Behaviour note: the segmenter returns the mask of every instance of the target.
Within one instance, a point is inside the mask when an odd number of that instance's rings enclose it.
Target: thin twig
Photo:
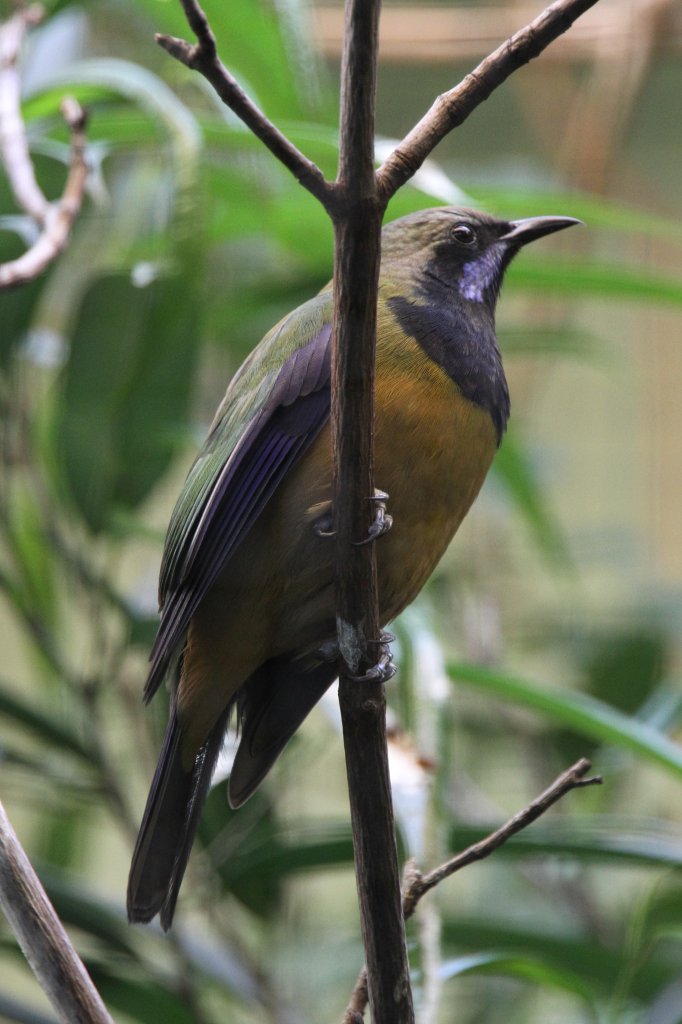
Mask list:
[[[602,778],[598,776],[584,778],[592,765],[584,757],[560,775],[546,790],[494,832],[423,876],[417,871],[412,872],[403,893],[403,907],[406,920],[412,916],[420,899],[429,891],[446,878],[472,863],[487,857],[517,833],[527,827],[571,790],[602,784]]]
[[[440,141],[453,129],[459,125],[500,85],[516,70],[540,54],[553,41],[568,30],[576,19],[595,4],[598,0],[557,0],[528,25],[517,32],[487,57],[455,87],[437,98],[427,113],[407,135],[377,171],[378,190],[387,202],[404,183],[412,177]]]
[[[61,1021],[67,1024],[114,1024],[81,961],[72,945],[24,851],[0,802],[0,904],[37,979],[50,1000]]]
[[[196,0],[181,0],[188,23],[197,38],[197,43],[193,45],[181,39],[163,34],[156,34],[156,40],[169,54],[189,68],[198,71],[209,81],[225,104],[236,114],[308,191],[316,197],[328,209],[333,208],[334,185],[326,180],[320,169],[299,150],[265,115],[247,95],[218,58],[215,38],[205,14]]]
[[[516,834],[529,826],[570,791],[602,783],[601,776],[585,777],[592,766],[590,762],[583,758],[565,771],[540,795],[496,830],[483,839],[467,848],[425,875],[421,873],[414,861],[409,861],[405,868],[402,899],[404,920],[411,918],[423,896],[453,874],[472,863],[487,858]],[[342,1024],[361,1024],[367,1003],[367,968],[363,967],[357,978]]]
[[[85,154],[85,135],[86,115],[76,100],[67,96],[61,103],[61,110],[70,130],[71,142],[71,156],[67,179],[61,199],[53,204],[49,204],[42,220],[43,230],[31,248],[15,260],[0,265],[0,289],[14,287],[32,280],[45,270],[48,266],[65,248],[74,222],[80,210],[85,192],[88,170]]]

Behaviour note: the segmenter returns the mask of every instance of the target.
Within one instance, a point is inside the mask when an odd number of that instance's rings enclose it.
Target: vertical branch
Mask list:
[[[381,222],[385,206],[378,198],[373,168],[374,116],[379,0],[348,0],[341,86],[341,126],[337,204],[335,208],[334,315],[334,353],[332,383],[332,433],[334,448],[334,512],[337,542],[336,605],[339,644],[343,662],[339,691],[342,717],[362,929],[368,968],[369,998],[374,1024],[410,1024],[414,1020],[405,940],[386,743],[384,686],[380,681],[359,681],[353,677],[366,672],[378,661],[380,628],[374,544],[359,546],[353,543],[367,536],[373,505],[368,499],[374,492],[373,467],[374,367]]]

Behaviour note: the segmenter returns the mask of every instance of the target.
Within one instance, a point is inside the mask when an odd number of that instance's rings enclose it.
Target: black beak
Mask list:
[[[584,223],[576,218],[555,216],[542,216],[522,219],[510,222],[510,230],[501,236],[499,240],[511,243],[514,246],[519,247],[544,236],[577,224]]]

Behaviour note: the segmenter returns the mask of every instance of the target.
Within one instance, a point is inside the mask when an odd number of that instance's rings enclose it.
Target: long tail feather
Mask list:
[[[162,927],[167,931],[171,924],[179,891],[217,758],[223,742],[228,712],[220,719],[199,751],[190,770],[183,768],[181,754],[181,730],[175,710],[173,709],[148,798],[133,856],[128,885],[127,900],[128,917],[131,922],[148,922],[159,912]]]

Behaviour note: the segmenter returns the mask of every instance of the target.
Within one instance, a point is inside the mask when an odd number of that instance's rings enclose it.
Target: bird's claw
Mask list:
[[[382,632],[378,641],[372,643],[379,647],[380,653],[378,660],[367,672],[361,675],[349,675],[348,677],[351,681],[359,683],[376,682],[386,682],[394,676],[397,670],[392,660],[390,645],[395,639],[394,635],[388,632]],[[340,656],[338,641],[330,639],[315,650],[315,656],[321,661],[329,663],[336,661]]]
[[[375,503],[375,511],[373,521],[369,528],[367,537],[359,541],[353,541],[353,546],[362,546],[375,540],[389,531],[393,524],[393,517],[387,512],[386,503],[389,496],[386,492],[377,489],[367,500]],[[333,527],[333,516],[331,510],[319,516],[313,524],[313,531],[318,537],[328,538],[336,535],[336,531]]]
[[[372,542],[389,531],[393,524],[393,518],[387,511],[386,505],[389,495],[381,490],[375,489],[374,495],[368,498],[367,500],[375,503],[374,519],[369,528],[367,537],[359,541],[352,542],[354,546],[362,546]]]
[[[353,682],[362,683],[384,683],[388,681],[395,675],[397,670],[392,660],[390,644],[395,638],[392,634],[383,631],[379,640],[374,642],[379,646],[380,653],[377,662],[365,673],[361,675],[353,675],[349,677]]]

